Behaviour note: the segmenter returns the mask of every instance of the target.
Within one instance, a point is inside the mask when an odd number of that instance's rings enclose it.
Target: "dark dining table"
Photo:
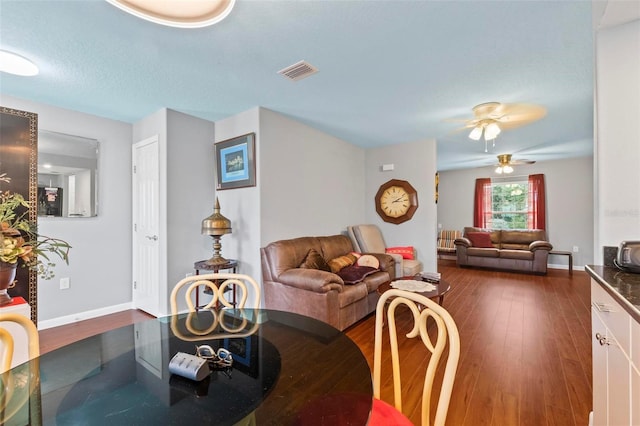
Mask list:
[[[371,373],[367,361],[357,346],[343,333],[327,324],[308,317],[282,311],[226,309],[201,311],[149,320],[109,331],[68,345],[40,356],[1,375],[0,406],[0,424],[95,425],[366,425],[372,407],[372,390]],[[199,382],[170,373],[168,363],[177,352],[195,354],[197,345],[209,345],[215,350],[225,347],[233,356],[232,368],[213,368],[211,373]]]

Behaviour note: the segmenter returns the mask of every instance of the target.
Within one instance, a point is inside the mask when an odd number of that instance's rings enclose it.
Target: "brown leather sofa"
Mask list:
[[[463,238],[459,238],[454,241],[456,248],[457,262],[458,266],[473,266],[534,273],[539,274],[546,274],[548,254],[554,248],[547,240],[545,230],[496,230],[471,227],[464,227]],[[474,246],[472,240],[482,240],[483,235],[478,234],[489,234],[490,242],[483,247]]]
[[[350,238],[344,235],[305,237],[273,242],[261,249],[263,284],[266,308],[297,313],[321,320],[342,331],[375,310],[379,296],[376,290],[382,284],[395,278],[395,262],[391,256],[383,253],[372,254],[380,261],[380,270],[366,276],[361,282],[346,285],[342,278],[335,273],[318,269],[300,268],[313,248],[326,262],[354,251]]]

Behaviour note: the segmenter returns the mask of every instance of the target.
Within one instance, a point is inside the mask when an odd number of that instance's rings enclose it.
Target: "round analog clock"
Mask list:
[[[409,182],[402,180],[393,179],[381,185],[375,197],[376,211],[385,222],[399,224],[409,220],[412,218],[418,206],[417,192]]]

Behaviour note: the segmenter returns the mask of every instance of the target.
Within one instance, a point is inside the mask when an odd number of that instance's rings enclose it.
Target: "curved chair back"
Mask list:
[[[438,398],[437,407],[434,420],[434,425],[444,425],[448,409],[460,353],[460,343],[458,329],[451,315],[442,307],[432,300],[417,293],[401,290],[393,289],[385,292],[380,298],[377,305],[376,314],[373,381],[375,398],[380,399],[382,347],[384,318],[387,317],[391,356],[393,381],[394,403],[396,410],[402,412],[402,400],[399,353],[396,323],[396,309],[401,305],[408,307],[413,315],[413,327],[410,332],[406,334],[406,338],[420,338],[425,346],[431,353],[427,366],[422,396],[422,408],[421,425],[426,426],[430,425],[430,404],[433,391],[433,386],[437,368],[448,341],[448,355],[444,369],[444,374]],[[435,341],[429,336],[428,323],[430,317],[433,321],[429,321],[429,327],[436,327],[431,331],[432,337],[435,332]],[[406,313],[406,309],[402,309],[402,313]]]
[[[0,316],[0,323],[5,322],[11,322],[17,324],[25,330],[28,340],[28,354],[29,360],[33,359],[39,356],[39,337],[37,329],[33,322],[28,318],[22,315],[14,313],[2,313]],[[9,331],[4,328],[0,327],[0,341],[4,344],[0,348],[0,372],[8,371],[11,367],[13,357],[15,340]]]
[[[252,308],[257,309],[260,307],[260,288],[256,281],[251,277],[243,274],[221,273],[213,273],[190,276],[179,281],[173,289],[170,297],[171,311],[172,315],[178,314],[177,301],[178,294],[183,287],[187,287],[185,294],[185,300],[189,311],[192,312],[199,308],[207,309],[221,305],[228,308],[234,307],[232,301],[228,300],[226,296],[227,290],[237,291],[241,291],[240,297],[236,304],[235,308],[241,309],[245,307],[248,298],[249,292],[253,292],[253,304]],[[204,306],[200,307],[196,307],[193,302],[193,291],[198,291],[198,286],[204,286],[208,288],[212,291],[212,298],[210,302]]]

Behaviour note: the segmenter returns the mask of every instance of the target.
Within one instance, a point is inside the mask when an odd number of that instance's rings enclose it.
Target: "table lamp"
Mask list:
[[[202,228],[201,233],[204,235],[211,235],[214,241],[213,246],[213,257],[205,262],[209,265],[222,265],[228,263],[227,259],[223,258],[220,254],[221,245],[220,240],[221,236],[225,234],[230,234],[232,231],[230,220],[220,214],[220,206],[217,196],[213,214],[202,221]]]

